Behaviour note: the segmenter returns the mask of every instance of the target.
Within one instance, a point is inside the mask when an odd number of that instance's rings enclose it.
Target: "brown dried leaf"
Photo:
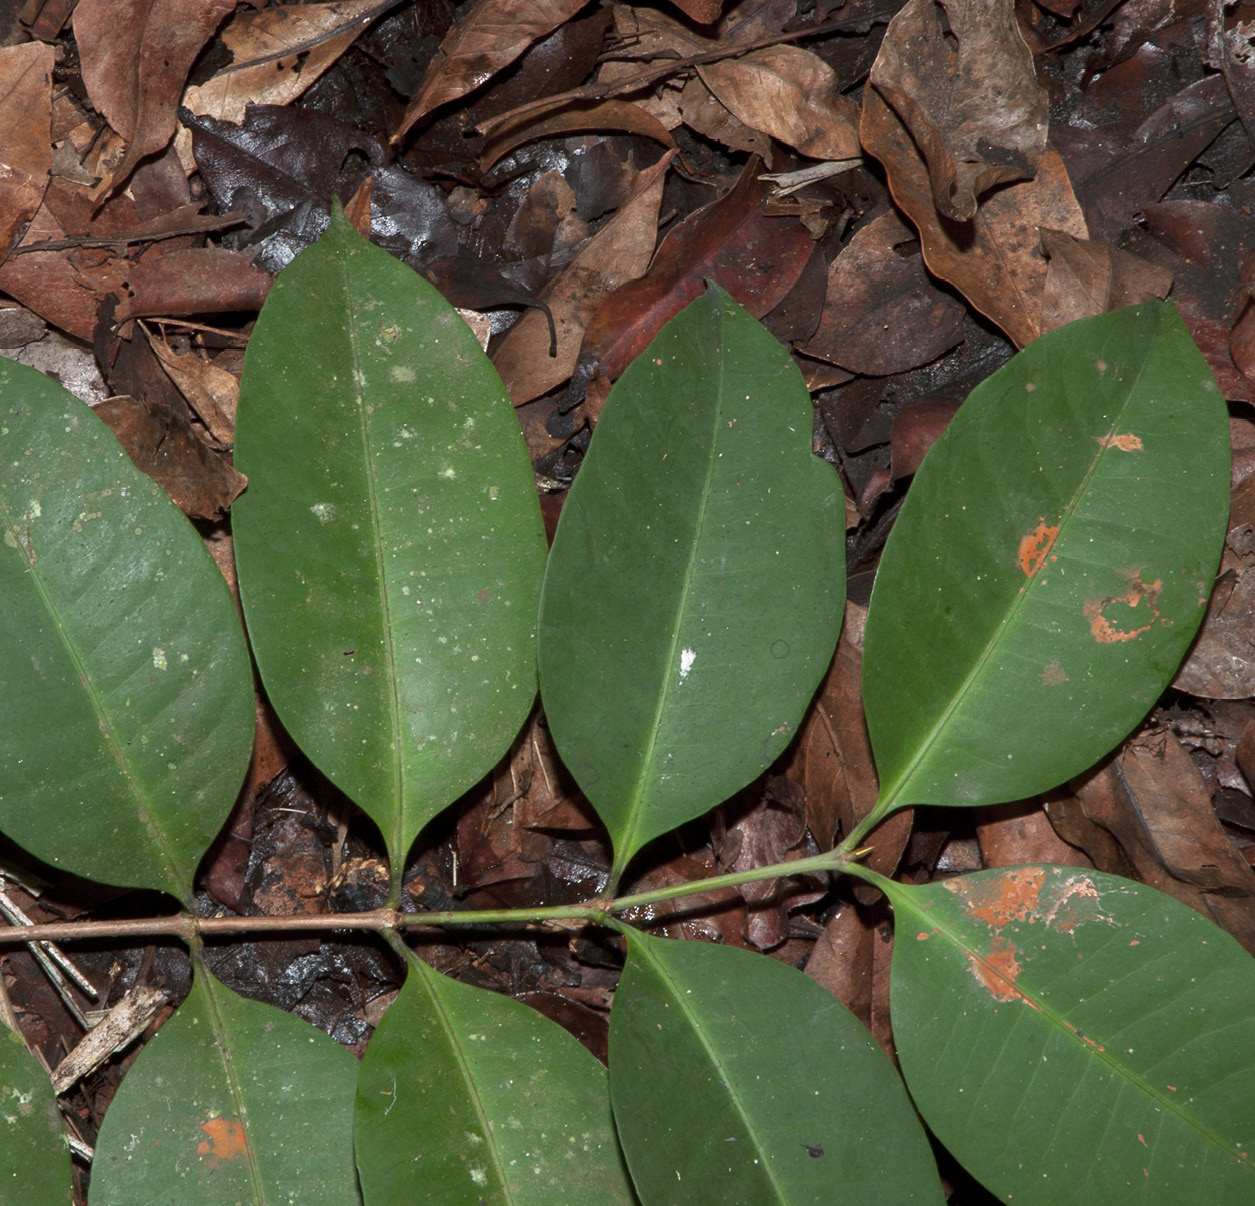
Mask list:
[[[966,307],[930,282],[920,255],[901,256],[895,248],[914,239],[914,235],[890,209],[859,230],[829,267],[827,291],[818,330],[804,349],[807,354],[839,365],[861,375],[887,376],[925,365],[961,342]]]
[[[665,173],[674,153],[668,153],[660,162],[639,174],[631,194],[616,215],[587,243],[542,295],[552,312],[557,334],[557,356],[549,357],[549,327],[541,311],[528,310],[510,330],[492,359],[516,407],[549,391],[569,378],[575,367],[586,328],[603,300],[614,290],[645,273],[654,248]]]
[[[1069,844],[1060,837],[1040,802],[999,805],[978,810],[976,829],[984,868],[1001,867],[1027,863],[1048,863],[1093,868],[1093,863],[1081,850]]]
[[[231,64],[201,85],[188,88],[183,102],[193,113],[242,124],[248,103],[282,105],[292,103],[348,49],[375,16],[393,5],[396,0],[337,0],[333,3],[296,5],[241,12],[224,27],[221,38],[234,57]]]
[[[547,113],[529,110],[518,120],[495,125],[491,139],[486,143],[479,161],[480,170],[485,173],[502,157],[528,141],[587,131],[636,133],[651,138],[672,150],[676,145],[667,127],[640,105],[616,100],[576,105],[567,99],[555,98],[555,111]]]
[[[851,625],[850,618],[858,610],[847,604],[847,617],[834,659],[816,697],[797,744],[793,764],[786,772],[797,777],[806,794],[809,828],[822,850],[831,849],[837,833],[848,833],[872,810],[879,792],[877,776],[861,703],[861,651],[854,642],[859,632],[857,623]],[[913,810],[907,809],[894,814],[875,831],[867,865],[882,874],[893,875],[908,839],[913,819]]]
[[[833,69],[814,53],[793,45],[776,45],[698,67],[698,73],[714,95],[745,125],[763,132],[813,158],[836,160],[859,156],[857,105],[842,93]]]
[[[14,254],[0,266],[0,289],[59,328],[81,339],[91,340],[96,321],[97,295],[81,275],[85,258],[98,268],[115,260],[108,251],[81,251],[77,253],[63,250]],[[62,241],[67,233],[45,201],[33,218],[20,245]]]
[[[1061,158],[1050,148],[1043,153],[1035,179],[1001,189],[986,199],[971,222],[956,223],[942,217],[935,208],[927,171],[909,131],[875,89],[865,90],[860,132],[864,147],[885,165],[893,198],[919,229],[926,264],[933,273],[955,286],[975,308],[999,325],[1018,346],[1024,346],[1041,334],[1041,299],[1048,267],[1041,249],[1040,228],[1047,227],[1084,239],[1088,233]]]
[[[706,279],[714,279],[756,318],[770,312],[793,287],[810,257],[813,241],[796,217],[771,217],[760,210],[768,188],[759,178],[761,162],[751,158],[733,188],[707,206],[695,211],[669,232],[655,254],[646,275],[619,288],[604,300],[588,327],[576,375],[594,367],[611,379],[617,378],[630,361],[646,347],[662,325],[704,291]]]
[[[234,441],[234,427],[240,381],[234,374],[192,353],[176,353],[164,339],[145,330],[151,347],[166,372],[213,437],[223,445],[230,446]]]
[[[140,159],[165,147],[174,135],[179,98],[194,60],[235,5],[234,0],[80,0],[72,21],[81,60],[83,80],[93,104],[129,144],[124,158],[115,173],[116,180],[125,179]]]
[[[1072,783],[1086,815],[1114,836],[1140,879],[1214,919],[1250,951],[1255,952],[1255,875],[1239,856],[1218,822],[1209,795],[1193,762],[1171,733],[1163,732],[1128,742],[1119,756]]]
[[[570,19],[584,6],[586,0],[478,0],[471,11],[450,30],[432,60],[419,93],[411,102],[392,141],[398,141],[417,122],[432,110],[473,90],[521,56],[532,43],[546,36]]]
[[[935,398],[915,401],[903,407],[894,418],[891,437],[891,476],[893,480],[914,474],[918,469],[925,455],[946,428],[961,404],[957,401]]]
[[[247,256],[220,248],[205,247],[174,250],[160,256],[146,255],[138,261],[126,265],[124,278],[127,291],[114,315],[119,322],[128,318],[164,315],[181,315],[259,310],[272,283],[270,275],[255,266]]]
[[[4,261],[23,228],[33,219],[43,200],[51,169],[51,136],[52,113],[51,78],[54,56],[52,47],[37,42],[0,48],[0,128],[4,131],[3,170],[0,174],[0,264]]]
[[[118,395],[95,407],[97,414],[108,424],[138,468],[156,481],[186,514],[205,519],[215,519],[224,514],[247,483],[247,479],[207,447],[182,416],[167,408],[154,406],[139,398]]]
[[[1207,699],[1244,699],[1255,695],[1255,649],[1252,637],[1255,632],[1255,566],[1249,564],[1226,571],[1216,582],[1199,635],[1172,684],[1176,688]]]
[[[670,3],[696,22],[703,24],[709,24],[718,19],[722,12],[723,6],[723,0],[670,0]]]
[[[1018,30],[1013,0],[909,0],[890,23],[870,76],[873,87],[892,107],[926,158],[935,207],[948,219],[966,222],[976,215],[979,196],[994,185],[1033,178],[1045,147],[1047,132],[1047,94],[1036,82],[1031,54]]]
[[[1051,330],[1080,318],[1094,316],[1148,300],[1152,297],[1165,298],[1173,286],[1173,274],[1168,268],[1155,264],[1105,243],[1078,238],[1073,235],[1043,227],[1041,231],[1042,246],[1049,259],[1042,298],[1040,323],[1042,331]]]

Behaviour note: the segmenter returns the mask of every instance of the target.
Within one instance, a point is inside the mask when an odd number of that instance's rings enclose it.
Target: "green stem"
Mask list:
[[[610,915],[671,900],[700,895],[753,882],[787,878],[811,872],[861,873],[849,839],[842,846],[823,854],[609,899],[602,898],[576,904],[536,908],[435,911],[401,914],[387,907],[362,913],[216,918],[200,918],[181,913],[170,917],[104,922],[53,923],[0,929],[0,948],[11,943],[114,937],[145,938],[160,934],[172,934],[191,944],[213,935],[268,932],[372,930],[382,933],[391,943],[397,929],[412,927],[447,927],[574,922],[618,926]]]

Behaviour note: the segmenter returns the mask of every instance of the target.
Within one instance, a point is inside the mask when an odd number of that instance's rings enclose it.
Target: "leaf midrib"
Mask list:
[[[647,961],[654,973],[670,992],[671,999],[695,1036],[713,1068],[718,1072],[715,1082],[727,1089],[727,1095],[757,1155],[757,1164],[764,1171],[777,1201],[783,1204],[791,1200],[780,1182],[768,1148],[758,1141],[759,1132],[744,1104],[741,1093],[735,1088],[736,1079],[726,1062],[710,1042],[697,1014],[690,1004],[691,998],[672,978],[662,962],[657,958],[648,944],[651,940],[633,942],[634,952]],[[672,941],[666,938],[655,941]]]
[[[707,467],[679,598],[673,620],[663,683],[649,728],[628,810],[628,820],[623,832],[610,878],[611,885],[616,882],[639,847],[637,835],[640,831],[648,790],[656,781],[655,760],[662,722],[671,693],[683,622],[688,612],[697,558],[709,508],[711,483],[714,477],[725,373],[725,326],[723,309],[715,300],[714,311],[718,320],[717,351],[713,358],[718,370],[709,374],[714,384],[716,402],[712,408],[710,424],[712,433]]]
[[[351,316],[344,326],[351,359],[350,379],[358,415],[373,540],[372,547],[382,628],[391,742],[391,831],[388,837],[388,853],[395,866],[405,858],[404,792],[403,775],[404,751],[396,653],[385,564],[383,554],[383,530],[377,476],[368,414],[362,384],[365,380],[355,310],[352,303],[355,293],[351,286],[350,263],[353,257],[353,250],[347,250],[339,261],[347,314]]]

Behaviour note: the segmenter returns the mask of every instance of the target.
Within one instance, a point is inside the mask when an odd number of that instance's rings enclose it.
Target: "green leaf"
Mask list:
[[[770,958],[733,948],[648,937],[629,931],[629,955],[610,1015],[610,1079],[615,1118],[636,1188],[645,1204],[856,1203],[860,1206],[942,1203],[943,1197],[929,1143],[892,1065],[866,1030],[845,1007],[806,976]]]
[[[48,1073],[28,1050],[22,1038],[0,1024],[0,1201],[25,1206],[65,1206],[72,1194],[72,1174],[65,1132]]]
[[[289,732],[320,769],[380,825],[396,866],[423,824],[484,775],[503,754],[531,707],[535,692],[534,631],[545,546],[534,483],[519,425],[499,380],[464,321],[419,275],[359,236],[339,213],[326,234],[278,276],[249,342],[239,408],[235,464],[250,477],[250,487],[234,508],[235,549],[245,613],[259,668],[271,700]]]
[[[972,392],[917,474],[879,566],[865,633],[864,686],[866,713],[882,786],[878,814],[909,804],[981,805],[1026,797],[1056,785],[1094,763],[1135,726],[1171,678],[1205,612],[1228,516],[1229,446],[1226,407],[1205,363],[1171,304],[1152,302],[1068,325],[1034,342]]]
[[[844,598],[844,526],[841,489],[834,471],[811,454],[812,408],[802,378],[779,343],[721,290],[714,286],[667,325],[612,389],[587,455],[563,509],[545,579],[540,626],[541,685],[547,718],[564,761],[609,829],[615,844],[617,874],[644,843],[713,807],[758,775],[787,745],[831,656],[839,632]]]
[[[0,360],[0,596],[3,600],[0,687],[7,724],[0,746],[0,829],[44,861],[102,881],[166,890],[189,902],[194,870],[234,801],[248,765],[254,725],[251,675],[238,617],[223,579],[193,528],[156,484],[135,468],[111,432],[82,402],[31,368]]]
[[[605,1070],[571,1035],[518,1001],[453,981],[411,957],[408,978],[373,1035],[363,1061],[357,1099],[356,1150],[366,1206],[415,1201],[448,1204],[510,1203],[514,1206],[632,1202],[632,1195],[613,1130]]]
[[[91,1206],[129,1206],[173,1202],[211,1206],[229,1203],[349,1204],[359,1202],[351,1141],[352,1113],[358,1063],[348,1051],[305,1021],[262,1003],[242,998],[200,969],[188,998],[140,1053],[108,1109],[99,1134],[91,1181]]]
[[[901,1066],[923,1119],[963,1165],[1003,1200],[1030,1206],[1255,1202],[1255,1099],[1250,1088],[1255,1074],[1255,962],[1228,934],[1170,897],[1115,876],[1058,866],[1030,866],[981,872],[918,888],[874,878],[894,904],[896,931],[891,980],[892,1022]]]

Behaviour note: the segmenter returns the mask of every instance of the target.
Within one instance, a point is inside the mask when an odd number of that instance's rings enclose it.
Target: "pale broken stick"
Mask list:
[[[104,1013],[99,1020],[61,1061],[52,1073],[53,1088],[57,1094],[65,1093],[79,1080],[97,1069],[114,1054],[124,1049],[146,1029],[170,998],[170,994],[163,990],[147,986],[137,985],[128,991],[119,1002]]]

